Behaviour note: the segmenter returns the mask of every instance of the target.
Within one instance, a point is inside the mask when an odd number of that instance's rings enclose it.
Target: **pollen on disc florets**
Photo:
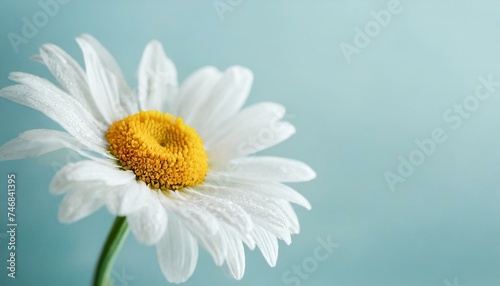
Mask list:
[[[175,190],[203,183],[208,168],[207,155],[204,149],[203,142],[194,129],[184,123],[182,119],[168,114],[163,114],[157,111],[142,111],[112,124],[106,133],[106,137],[110,145],[109,150],[115,157],[119,159],[123,169],[133,171],[138,178],[154,189]]]

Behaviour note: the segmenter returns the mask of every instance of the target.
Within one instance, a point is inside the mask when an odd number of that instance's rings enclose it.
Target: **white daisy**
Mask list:
[[[291,243],[290,235],[299,233],[299,223],[291,202],[310,209],[310,204],[303,196],[283,183],[306,181],[315,178],[315,172],[302,162],[278,157],[249,156],[284,141],[296,131],[292,125],[282,120],[285,110],[281,105],[269,102],[259,103],[242,109],[250,91],[253,79],[252,71],[236,65],[222,72],[213,67],[205,67],[196,71],[178,87],[176,69],[158,41],[151,41],[145,49],[139,68],[139,87],[137,93],[129,88],[114,58],[98,41],[86,34],[76,39],[84,55],[85,71],[66,52],[51,43],[42,46],[36,59],[47,66],[60,85],[61,89],[50,82],[34,75],[19,72],[11,73],[10,78],[18,84],[0,90],[0,96],[40,111],[62,126],[67,132],[43,129],[29,130],[0,147],[0,159],[7,160],[33,157],[64,148],[72,149],[89,159],[64,166],[53,178],[50,188],[51,194],[65,194],[59,210],[59,221],[70,224],[89,215],[104,205],[114,215],[127,218],[115,223],[115,232],[127,230],[127,223],[138,241],[147,245],[156,245],[159,264],[167,280],[176,283],[184,282],[192,275],[197,263],[199,245],[208,251],[218,266],[226,265],[234,278],[241,279],[245,269],[244,244],[250,249],[258,247],[270,266],[275,266],[278,254],[278,239]],[[113,230],[107,243],[112,243]]]

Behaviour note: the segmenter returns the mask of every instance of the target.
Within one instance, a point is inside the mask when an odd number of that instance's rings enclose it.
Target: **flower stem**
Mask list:
[[[110,276],[113,265],[117,255],[127,236],[128,232],[128,224],[125,216],[117,216],[108,236],[100,257],[96,270],[94,278],[94,286],[111,286],[112,284],[111,278]]]

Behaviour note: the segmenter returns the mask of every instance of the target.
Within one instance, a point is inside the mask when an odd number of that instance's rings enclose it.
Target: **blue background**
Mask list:
[[[292,267],[311,260],[319,239],[330,238],[341,245],[326,261],[320,262],[300,285],[376,286],[381,285],[429,285],[500,286],[500,95],[498,91],[485,100],[456,131],[443,118],[444,112],[473,94],[480,76],[500,79],[500,3],[493,1],[401,1],[402,11],[348,62],[339,47],[342,42],[353,44],[356,27],[363,29],[373,18],[370,12],[386,9],[388,1],[243,1],[219,17],[212,1],[73,1],[59,6],[59,10],[16,54],[7,37],[8,33],[22,34],[23,16],[30,20],[41,8],[37,1],[2,1],[0,23],[0,87],[9,86],[8,72],[25,71],[53,79],[45,68],[29,59],[44,42],[56,43],[82,63],[82,56],[73,38],[84,32],[94,35],[111,51],[121,66],[131,86],[136,86],[136,70],[144,47],[150,39],[159,39],[177,66],[180,80],[201,66],[214,65],[222,69],[234,64],[246,65],[255,72],[255,82],[249,103],[267,100],[283,103],[288,109],[287,117],[299,130],[293,138],[264,153],[291,157],[305,161],[318,172],[316,181],[293,185],[313,203],[312,211],[297,209],[303,230],[289,247],[281,244],[277,268],[269,268],[258,251],[247,251],[246,274],[241,282],[234,281],[202,251],[195,273],[185,285],[299,285],[282,279]],[[14,172],[17,176],[18,261],[17,278],[13,280],[6,277],[7,241],[5,235],[0,236],[0,285],[89,285],[96,260],[113,219],[105,209],[70,226],[57,223],[57,212],[61,198],[48,194],[48,185],[55,171],[65,162],[75,159],[72,154],[59,152],[34,159],[0,162],[0,229],[5,232],[7,197],[7,174]],[[116,285],[168,285],[159,268],[154,247],[141,246],[130,235],[115,265]],[[37,128],[60,128],[41,113],[0,99],[0,145],[27,130]],[[397,172],[400,156],[407,157],[416,147],[414,140],[428,138],[436,127],[443,129],[448,138],[392,192],[383,176],[386,171]]]

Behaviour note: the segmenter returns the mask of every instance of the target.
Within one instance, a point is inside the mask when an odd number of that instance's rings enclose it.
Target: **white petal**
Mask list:
[[[72,183],[81,183],[86,184],[99,182],[98,183],[105,186],[115,186],[127,184],[136,177],[132,171],[125,171],[119,170],[114,166],[93,161],[87,160],[68,164],[65,166],[55,174],[50,185],[50,190],[52,194],[61,194],[69,190],[68,187]]]
[[[246,108],[221,124],[212,132],[208,134],[204,137],[205,143],[208,147],[209,146],[221,139],[230,132],[232,132],[243,129],[245,130],[256,129],[251,127],[254,126],[260,126],[257,129],[272,128],[274,123],[283,118],[287,110],[282,105],[271,102],[260,102],[252,105]]]
[[[245,256],[243,244],[241,240],[229,229],[226,229],[227,240],[228,244],[228,252],[226,260],[227,265],[230,272],[233,277],[237,280],[241,280],[244,274],[245,270]]]
[[[108,190],[107,201],[106,205],[109,211],[113,214],[119,216],[124,216],[132,213],[140,209],[145,206],[148,201],[147,198],[149,196],[148,192],[150,191],[149,187],[142,181],[138,181],[133,178],[129,183],[111,188]]]
[[[125,117],[133,112],[127,104],[132,93],[128,87],[116,63],[109,53],[94,39],[84,35],[76,39],[83,53],[90,92],[96,105],[105,121],[110,124]]]
[[[238,179],[260,181],[291,182],[299,182],[308,181],[314,179],[316,176],[315,172],[308,166],[302,162],[295,160],[285,158],[260,156],[258,157],[246,157],[234,159],[230,162],[232,166],[229,168],[218,167],[213,169],[216,171],[223,172],[227,172],[230,176]]]
[[[227,252],[227,245],[224,232],[220,231],[221,222],[213,215],[190,201],[184,196],[179,195],[178,192],[171,192],[168,197],[160,197],[163,204],[170,212],[175,213],[178,218],[182,219],[183,223],[197,239],[202,246],[212,255],[215,263],[219,266],[223,265]]]
[[[103,194],[105,194],[102,189],[95,185],[93,187],[92,185],[80,184],[79,188],[66,194],[60,206],[59,211],[59,221],[63,223],[72,223],[86,217],[94,212],[100,208],[103,204],[104,198]]]
[[[78,63],[62,49],[55,45],[51,44],[45,44],[40,49],[40,56],[43,62],[48,68],[64,90],[80,102],[84,107],[88,107],[88,103],[86,100],[89,90],[85,73]]]
[[[95,181],[82,182],[74,181],[68,181],[64,183],[54,183],[54,178],[50,187],[50,193],[55,195],[59,195],[72,192],[73,191],[82,188],[82,186],[84,186],[83,188],[88,188],[85,186],[93,186],[100,187],[104,184],[103,182]],[[109,186],[106,187],[109,188]]]
[[[89,158],[98,159],[84,151],[89,149],[82,144],[73,136],[65,132],[55,130],[39,129],[34,129],[21,133],[18,137],[7,142],[0,147],[0,160],[11,160],[35,157],[51,152],[65,148],[73,150],[77,152],[81,155]],[[103,149],[100,153],[101,155],[108,156],[107,155]]]
[[[185,222],[186,226],[196,238],[198,242],[212,257],[214,261],[217,266],[222,266],[224,262],[227,255],[227,239],[224,232],[218,231],[214,234],[204,232],[198,228],[191,226],[189,221]]]
[[[165,232],[167,225],[167,213],[159,201],[158,196],[162,195],[150,190],[151,193],[144,207],[137,211],[128,215],[127,218],[132,232],[139,242],[146,245],[153,245],[159,241]]]
[[[198,245],[195,238],[193,236],[176,218],[171,218],[168,224],[168,227],[164,235],[157,244],[157,254],[161,270],[169,282],[174,283],[183,283],[192,275],[196,267],[198,256]]]
[[[271,194],[270,196],[274,198],[280,198],[287,201],[297,204],[309,210],[312,208],[310,202],[303,196],[298,192],[292,188],[283,184],[273,184],[273,188],[269,188],[268,190],[264,189],[258,189],[257,192],[259,192],[263,195],[267,195],[269,189]]]
[[[204,233],[212,235],[216,234],[219,229],[219,222],[217,218],[212,214],[201,208],[196,204],[191,201],[184,196],[179,194],[181,192],[169,192],[168,197],[164,194],[159,197],[160,201],[167,210],[174,213],[179,217],[185,220],[187,224],[191,225],[193,229],[199,229]]]
[[[237,129],[234,129],[217,142],[207,147],[207,151],[212,165],[219,165],[225,163],[231,159],[241,157],[261,151],[278,144],[284,141],[294,134],[296,130],[290,123],[282,121],[273,121],[263,122],[256,119],[255,124],[245,126],[241,126]]]
[[[188,124],[193,127],[196,127],[190,124],[197,112],[203,108],[206,99],[215,85],[216,85],[222,75],[216,68],[209,66],[200,69],[191,74],[183,83],[180,88],[179,94],[175,99],[173,105],[169,109],[170,113],[180,117]]]
[[[277,203],[279,204],[283,212],[287,217],[289,221],[290,227],[290,233],[293,234],[298,234],[300,231],[300,225],[299,220],[292,206],[289,202],[283,201],[278,201]]]
[[[288,220],[286,220],[287,224],[286,225],[278,221],[272,221],[268,219],[264,218],[256,218],[255,221],[256,225],[258,225],[271,234],[278,238],[282,240],[288,245],[290,245],[292,241],[291,239],[290,226]]]
[[[72,135],[89,148],[94,151],[99,152],[105,148],[106,144],[103,137],[102,127],[96,125],[95,120],[91,114],[87,111],[75,100],[46,80],[35,76],[23,73],[11,73],[10,78],[22,84],[7,87],[0,90],[0,96],[15,102],[35,109],[40,111],[59,124]]]
[[[263,256],[271,267],[275,267],[277,262],[278,254],[278,250],[279,246],[276,237],[266,231],[262,227],[257,226],[254,230],[254,235],[253,235],[257,245],[259,248]]]
[[[118,64],[114,58],[108,50],[97,40],[89,34],[81,34],[77,39],[77,43],[79,40],[85,42],[90,46],[104,66],[111,72],[117,76],[117,77],[124,78],[124,77]]]
[[[259,225],[272,233],[279,238],[283,240],[287,243],[291,243],[289,228],[290,225],[288,219],[276,201],[265,197],[255,193],[247,192],[244,190],[221,186],[200,185],[196,187],[196,190],[208,196],[224,199],[239,205],[245,212],[249,214],[254,224]],[[254,241],[247,239],[247,233],[240,231],[242,230],[235,229],[235,233],[240,234],[241,238],[248,244],[250,248],[254,248]]]
[[[118,64],[116,61],[106,48],[98,41],[90,35],[86,34],[82,34],[77,38],[77,42],[80,41],[85,42],[92,47],[91,48],[95,54],[98,58],[99,62],[104,66],[106,71],[110,71],[109,72],[112,79],[111,85],[118,91],[117,95],[122,107],[125,111],[127,115],[136,113],[139,111],[138,106],[138,102],[136,94],[130,90]]]
[[[276,199],[280,199],[292,202],[302,206],[309,210],[312,208],[308,200],[295,190],[288,186],[279,183],[243,180],[231,177],[227,171],[221,172],[209,171],[206,176],[204,185],[217,186],[223,186],[240,189],[246,192],[254,192],[267,197]]]
[[[183,195],[186,196],[189,201],[213,215],[220,221],[232,227],[243,236],[247,236],[252,231],[253,227],[252,219],[245,211],[245,210],[235,203],[222,197],[206,195],[203,191],[191,190],[185,190]]]
[[[147,46],[142,57],[139,69],[139,99],[141,106],[141,110],[157,110],[164,111],[177,91],[177,72],[174,64],[166,55],[161,44],[157,41],[152,41]]]
[[[92,113],[95,118],[101,121],[103,120],[102,114],[99,111],[92,97],[87,81],[87,77],[85,73],[78,63],[62,49],[55,45],[51,44],[45,44],[40,49],[40,58],[44,64],[48,67],[52,74],[57,80],[61,86],[67,93],[78,101],[85,108]]]
[[[239,66],[235,66],[227,69],[217,83],[206,97],[203,104],[203,108],[198,110],[191,119],[190,123],[198,132],[203,139],[209,134],[215,132],[215,128],[222,122],[226,120],[238,112],[244,104],[249,94],[253,80],[253,74],[249,69]]]

